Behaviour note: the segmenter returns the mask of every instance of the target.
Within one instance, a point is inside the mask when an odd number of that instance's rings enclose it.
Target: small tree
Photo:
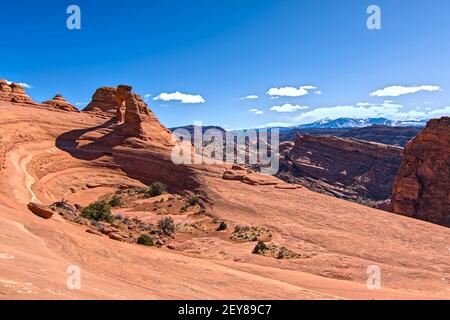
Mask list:
[[[147,194],[150,197],[155,197],[161,195],[166,192],[166,186],[160,182],[154,182],[148,187]]]
[[[141,234],[137,241],[138,244],[148,246],[152,246],[154,245],[153,238],[149,235],[145,234]]]
[[[175,227],[173,219],[170,217],[165,217],[158,222],[158,227],[162,232],[164,234],[169,236],[174,233],[175,229]]]
[[[113,218],[111,214],[111,208],[109,204],[105,201],[99,201],[95,202],[90,204],[90,205],[83,209],[81,215],[86,218],[97,221],[101,221],[112,222]]]

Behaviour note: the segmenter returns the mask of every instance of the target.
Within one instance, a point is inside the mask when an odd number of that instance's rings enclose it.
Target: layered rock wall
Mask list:
[[[404,158],[400,169],[394,184],[392,200],[392,210],[396,213],[439,224],[450,227],[450,117],[444,117],[440,119],[430,120],[424,130],[419,134],[406,146]]]

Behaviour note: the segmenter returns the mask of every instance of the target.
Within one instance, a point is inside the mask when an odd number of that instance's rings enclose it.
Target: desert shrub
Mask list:
[[[74,213],[76,212],[76,208],[75,208],[66,201],[63,199],[62,201],[56,202],[51,205],[52,208],[60,209],[64,210],[68,212]]]
[[[267,247],[264,242],[260,241],[259,241],[255,247],[252,253],[255,254],[264,254],[267,249]]]
[[[90,204],[90,205],[83,209],[81,215],[86,218],[97,221],[102,221],[111,222],[113,221],[113,217],[111,214],[111,208],[109,204],[105,201],[98,201],[96,202]]]
[[[137,242],[138,244],[148,246],[153,246],[154,244],[153,238],[149,235],[145,234],[141,234],[138,239]]]
[[[180,208],[180,213],[186,213],[187,211],[187,207],[186,206],[182,206],[184,207]]]
[[[112,207],[119,207],[122,203],[121,198],[119,196],[115,195],[114,194],[109,202],[109,205]]]
[[[135,192],[139,194],[143,194],[147,193],[148,189],[149,188],[137,188],[136,187]]]
[[[173,219],[170,217],[165,217],[158,222],[158,227],[161,231],[162,233],[166,235],[170,235],[174,233],[175,229],[175,227]]]
[[[146,194],[150,197],[155,197],[161,195],[166,192],[166,186],[160,182],[153,182],[148,188]]]
[[[217,231],[222,231],[227,229],[227,225],[226,223],[222,221],[219,225],[217,229]]]
[[[198,204],[199,204],[200,200],[201,199],[197,196],[191,196],[188,200],[189,205],[194,206]]]

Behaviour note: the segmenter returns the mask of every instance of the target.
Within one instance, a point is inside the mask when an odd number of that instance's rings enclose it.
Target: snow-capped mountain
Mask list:
[[[374,125],[397,126],[426,126],[426,120],[405,120],[397,121],[391,120],[384,118],[363,118],[359,119],[353,118],[344,118],[332,119],[326,118],[319,121],[313,123],[296,126],[296,128],[303,129],[321,128],[324,129],[335,129],[356,128],[369,127]]]

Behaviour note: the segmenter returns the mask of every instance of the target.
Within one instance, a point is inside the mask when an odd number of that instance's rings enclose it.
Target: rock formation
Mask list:
[[[0,100],[16,103],[36,105],[36,104],[27,94],[24,87],[18,84],[14,83],[10,83],[5,80],[0,80]]]
[[[145,140],[149,139],[163,141],[167,144],[171,139],[171,132],[161,124],[157,118],[149,108],[140,95],[132,92],[132,87],[127,85],[120,85],[116,88],[112,87],[103,87],[96,90],[91,102],[83,111],[86,112],[92,112],[98,115],[102,115],[115,119],[120,126],[119,130],[125,137],[134,137]]]
[[[83,111],[98,112],[107,114],[109,116],[115,116],[117,109],[117,105],[115,97],[116,93],[116,88],[112,87],[102,87],[97,89],[92,98],[92,100],[86,107]]]
[[[439,224],[450,227],[450,117],[445,117],[440,119],[436,119],[429,121],[425,129],[414,139],[406,146],[404,158],[401,167],[394,184],[392,202],[392,209],[396,213]]]
[[[401,162],[402,148],[375,143],[329,136],[298,135],[295,144],[285,143],[280,148],[281,160],[279,177],[287,181],[299,183],[313,190],[346,199],[368,201],[380,201],[390,198],[393,182]]]
[[[45,105],[58,109],[66,111],[79,112],[79,110],[74,106],[65,100],[63,96],[59,94],[56,94],[54,98],[50,100],[43,103]]]

